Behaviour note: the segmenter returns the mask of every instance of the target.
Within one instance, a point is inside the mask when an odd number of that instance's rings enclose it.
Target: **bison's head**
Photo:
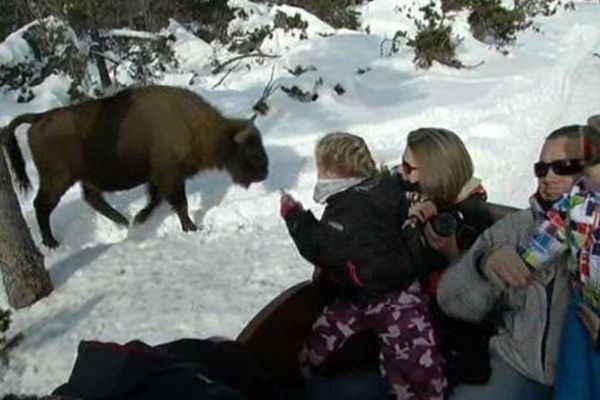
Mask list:
[[[254,117],[249,120],[233,135],[232,139],[234,148],[232,156],[228,158],[225,167],[230,174],[234,182],[247,188],[252,183],[259,182],[265,180],[268,174],[268,158],[262,143],[260,133],[254,124]]]

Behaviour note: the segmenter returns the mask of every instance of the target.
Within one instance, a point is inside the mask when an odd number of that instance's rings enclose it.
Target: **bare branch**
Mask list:
[[[211,88],[214,89],[218,87],[218,86],[222,84],[229,75],[241,64],[241,60],[237,60],[239,61],[223,75],[223,77]]]
[[[255,53],[251,53],[234,57],[217,66],[212,72],[213,74],[217,74],[223,71],[225,67],[239,60],[256,57],[257,58],[277,58],[281,56],[277,55],[273,55],[264,53],[259,51]]]
[[[265,115],[268,111],[269,108],[265,101],[278,89],[280,85],[274,83],[274,76],[275,66],[273,66],[271,72],[270,78],[261,95],[258,99],[253,106],[253,110],[257,112],[262,115]]]
[[[593,56],[600,58],[600,53],[593,53]]]

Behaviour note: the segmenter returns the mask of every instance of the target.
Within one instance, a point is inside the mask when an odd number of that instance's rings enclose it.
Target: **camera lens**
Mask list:
[[[456,233],[457,227],[457,220],[452,214],[448,213],[442,213],[437,216],[432,220],[431,224],[434,231],[437,235],[444,237],[448,237]]]

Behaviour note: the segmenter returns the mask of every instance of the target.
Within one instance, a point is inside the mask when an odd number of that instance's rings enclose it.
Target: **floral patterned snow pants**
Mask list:
[[[338,299],[324,309],[323,313],[314,324],[312,331],[301,352],[299,359],[304,373],[309,375],[312,368],[320,366],[328,356],[337,350],[354,334],[368,329],[378,334],[380,350],[380,365],[383,376],[387,379],[394,391],[398,400],[443,400],[447,386],[447,381],[443,371],[443,359],[438,349],[428,310],[428,298],[417,281],[405,290],[389,292],[373,301],[360,305]]]

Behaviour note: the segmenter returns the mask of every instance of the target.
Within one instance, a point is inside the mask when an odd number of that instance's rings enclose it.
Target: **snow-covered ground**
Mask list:
[[[287,189],[316,211],[311,199],[315,175],[312,154],[316,138],[332,130],[346,130],[364,136],[379,161],[391,164],[399,161],[408,131],[421,126],[440,126],[454,130],[463,138],[475,161],[477,176],[482,178],[492,201],[524,207],[535,185],[531,165],[547,132],[561,125],[584,122],[588,115],[600,113],[600,59],[592,54],[600,51],[600,3],[576,2],[577,10],[536,19],[543,32],[523,31],[506,56],[471,38],[463,15],[458,15],[454,27],[463,38],[458,57],[466,64],[485,63],[476,69],[457,70],[437,65],[426,72],[414,69],[411,50],[405,48],[391,57],[380,57],[380,41],[408,27],[406,19],[392,10],[402,1],[376,0],[362,7],[365,25],[372,33],[336,30],[312,16],[302,15],[311,22],[307,40],[298,40],[298,33],[278,31],[262,45],[263,52],[281,56],[232,73],[216,90],[211,89],[224,75],[211,76],[210,58],[226,54],[187,34],[176,22],[170,25],[179,38],[176,50],[188,72],[166,76],[163,83],[187,86],[194,72],[192,88],[230,116],[250,116],[251,108],[273,71],[278,84],[312,90],[317,80],[322,78],[317,102],[299,103],[278,90],[268,101],[271,109],[268,115],[257,119],[271,162],[269,179],[246,190],[233,185],[225,173],[208,173],[188,182],[188,198],[193,219],[203,228],[196,233],[182,233],[176,216],[164,205],[145,226],[126,231],[91,210],[81,199],[78,187],[69,191],[52,215],[52,225],[62,247],[55,251],[43,250],[55,288],[52,295],[27,309],[16,311],[11,333],[24,332],[25,339],[14,351],[0,384],[0,392],[47,393],[66,379],[74,362],[78,340],[93,339],[122,342],[138,338],[153,344],[183,337],[236,336],[255,313],[282,290],[310,276],[312,268],[299,257],[278,215],[279,188]],[[0,93],[0,127],[22,112],[43,110],[64,104],[69,83],[63,78],[51,77],[36,89],[37,96],[31,103],[17,104],[13,93]],[[131,217],[146,202],[142,188],[107,196],[111,203]],[[273,18],[274,12],[242,0],[230,1],[256,10],[248,24],[232,23],[231,30],[251,29]],[[20,59],[26,50],[17,36],[0,45],[0,60]],[[29,195],[20,201],[35,240],[41,242]],[[295,77],[285,69],[313,65],[317,70]],[[338,82],[347,91],[339,97],[333,89]],[[38,176],[31,162],[27,167],[34,180]],[[0,292],[0,306],[6,306],[5,294]],[[25,126],[17,134],[24,140]],[[356,74],[359,67],[369,72]]]

